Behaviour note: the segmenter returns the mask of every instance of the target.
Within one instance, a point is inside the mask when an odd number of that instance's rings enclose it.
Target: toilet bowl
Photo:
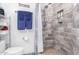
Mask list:
[[[10,47],[6,49],[6,47],[5,40],[0,40],[0,55],[22,55],[23,53],[23,49],[24,51],[23,47]]]
[[[23,53],[23,48],[21,47],[13,47],[9,48],[2,53],[2,55],[22,55]]]

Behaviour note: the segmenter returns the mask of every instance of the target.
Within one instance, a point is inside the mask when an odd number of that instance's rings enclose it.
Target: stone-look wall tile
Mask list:
[[[57,49],[58,50],[57,53],[62,54],[74,54],[73,51],[73,49],[75,50],[77,49],[74,49],[74,45],[75,46],[77,45],[74,43],[76,39],[75,36],[73,28],[73,19],[74,21],[73,16],[73,10],[72,12],[73,8],[73,4],[69,3],[67,4],[60,3],[56,4],[51,4],[50,7],[49,5],[47,9],[45,9],[45,13],[44,18],[45,16],[44,20],[46,21],[46,26],[42,28],[44,28],[43,32],[44,34],[43,38],[44,36],[44,47],[53,47]],[[57,17],[57,12],[60,10],[63,9],[64,11],[64,12],[62,20],[62,24],[59,23]]]

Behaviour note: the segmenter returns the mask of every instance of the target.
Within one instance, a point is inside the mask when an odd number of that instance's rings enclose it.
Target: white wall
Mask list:
[[[24,52],[25,54],[30,53],[34,53],[34,49],[35,45],[34,47],[35,35],[35,6],[37,5],[33,4],[26,4],[31,6],[29,7],[31,8],[27,8],[18,6],[18,3],[8,3],[6,4],[2,4],[2,5],[7,12],[6,13],[8,16],[10,23],[10,35],[11,33],[10,37],[11,35],[10,40],[11,46],[20,46],[24,48]],[[24,31],[17,30],[17,12],[18,10],[22,10],[29,11],[33,12],[33,26],[32,30],[28,30]],[[40,25],[38,31],[39,35],[37,36],[39,36],[38,43],[38,51],[41,52],[43,51],[43,46],[42,42],[43,44],[42,39],[42,32],[41,34],[42,30],[41,24],[42,25],[41,23],[43,23],[41,21],[41,17],[38,22],[40,22],[40,23],[37,24]],[[28,38],[28,40],[24,41],[26,40],[22,40],[24,39],[22,38],[27,36]],[[37,12],[36,11],[36,13],[37,13]]]
[[[43,5],[39,4],[39,8],[38,17],[38,24],[37,22],[38,25],[38,29],[37,27],[38,33],[38,41],[37,39],[38,43],[37,41],[38,45],[38,52],[42,52],[43,50],[43,39],[42,35],[43,37],[42,33],[43,35],[42,30],[42,19],[41,14],[42,16],[41,11],[42,6]]]

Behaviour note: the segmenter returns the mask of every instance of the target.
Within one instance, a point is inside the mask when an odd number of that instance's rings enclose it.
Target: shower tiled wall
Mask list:
[[[74,54],[73,50],[74,46],[74,43],[76,39],[76,37],[74,33],[75,31],[73,26],[74,22],[73,24],[74,20],[73,15],[73,8],[74,4],[70,3],[53,3],[55,4],[51,4],[47,6],[47,7],[43,9],[43,26],[44,24],[43,29],[43,34],[44,44],[44,48],[51,47],[58,49],[58,53],[63,54]],[[63,17],[61,21],[62,23],[59,22],[59,19],[57,19],[57,12],[61,10],[63,9]]]

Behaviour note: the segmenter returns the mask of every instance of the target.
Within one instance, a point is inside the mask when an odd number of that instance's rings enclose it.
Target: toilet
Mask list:
[[[13,47],[7,48],[5,51],[6,46],[5,45],[5,40],[1,40],[3,41],[0,41],[0,47],[1,45],[0,54],[3,55],[23,55],[23,50],[25,50],[21,47]]]
[[[23,48],[21,47],[13,47],[9,48],[2,53],[2,55],[22,55],[23,53]]]

